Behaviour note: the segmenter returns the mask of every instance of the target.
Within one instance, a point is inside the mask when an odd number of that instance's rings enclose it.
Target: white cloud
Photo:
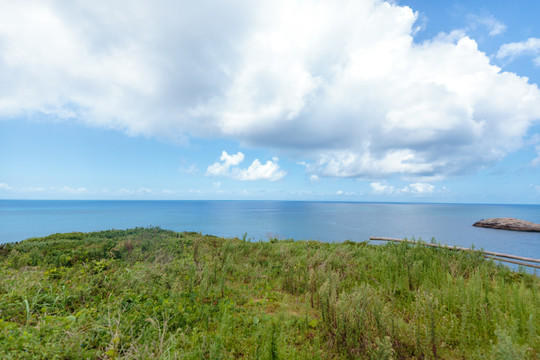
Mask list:
[[[221,3],[161,1],[155,4],[140,0],[112,2],[100,0],[90,3],[24,0],[0,3],[0,119],[40,114],[124,131],[129,134],[183,139],[187,136],[226,138],[307,159],[309,175],[342,177],[381,178],[397,174],[418,182],[473,171],[521,147],[527,131],[540,117],[540,90],[527,80],[490,64],[490,57],[478,50],[476,42],[458,31],[418,44],[413,41],[417,14],[410,8],[379,0],[311,1],[306,0],[261,2],[243,0]],[[236,165],[223,160],[206,173],[231,174],[240,179],[275,178],[280,174],[275,161],[255,162],[244,172],[231,172]],[[503,31],[503,25],[488,17],[479,19],[493,36]],[[524,52],[519,45],[506,44],[499,52],[501,58]]]
[[[31,187],[23,188],[22,190],[23,194],[25,192],[31,192],[29,193],[36,192],[43,192],[47,191],[47,189],[43,187],[39,186],[37,187]]]
[[[83,187],[75,188],[67,186],[63,186],[59,188],[57,188],[53,187],[52,190],[56,190],[56,188],[59,192],[71,194],[83,194],[88,192],[88,190],[87,189]]]
[[[224,150],[220,158],[221,162],[217,162],[211,165],[207,169],[207,175],[218,176],[226,176],[230,174],[230,168],[239,164],[244,160],[244,154],[240,152],[236,154],[230,155]]]
[[[147,194],[151,194],[155,192],[151,189],[143,187],[142,187],[138,189],[137,192],[142,194],[143,193]]]
[[[0,190],[10,190],[12,189],[8,184],[4,183],[0,183]]]
[[[537,154],[536,158],[531,161],[531,165],[534,166],[540,166],[540,145],[537,145],[535,148]]]
[[[502,45],[499,49],[497,53],[497,58],[502,59],[508,58],[511,61],[518,57],[527,55],[532,56],[540,54],[540,38],[530,38],[525,41],[509,43]],[[534,61],[537,66],[540,62],[540,57],[536,57]]]
[[[427,183],[413,183],[415,184],[410,184],[409,187],[411,193],[420,194],[429,194],[434,192],[435,186],[431,184]]]
[[[396,190],[395,186],[391,186],[381,182],[373,182],[370,184],[371,190],[372,188],[372,193],[377,194],[393,194]]]
[[[320,177],[318,175],[314,174],[313,174],[311,175],[310,176],[310,180],[311,182],[316,183],[320,181]]]
[[[208,167],[206,174],[212,176],[223,176],[243,181],[252,180],[262,180],[277,181],[286,175],[286,172],[280,169],[278,163],[279,159],[275,157],[263,164],[256,158],[249,167],[244,169],[237,167],[244,159],[244,154],[240,152],[236,154],[230,155],[224,150],[220,158],[221,162],[216,162]]]
[[[121,188],[123,189],[120,189],[114,192],[115,194],[124,195],[130,195],[136,193],[132,190],[128,190],[130,189]]]
[[[507,29],[506,25],[495,18],[491,13],[487,15],[480,16],[476,15],[470,15],[469,17],[470,25],[473,29],[479,26],[485,27],[489,33],[489,36],[494,36],[502,34]]]
[[[113,191],[112,193],[116,195],[130,195],[128,196],[138,195],[159,194],[159,193],[168,195],[175,194],[175,192],[167,189],[164,189],[160,191],[155,191],[152,189],[144,187],[139,187],[141,188],[133,189],[129,189],[123,188]]]
[[[198,173],[199,170],[195,164],[191,164],[188,168],[181,167],[177,170],[182,173],[189,174],[194,174]]]
[[[401,188],[386,184],[385,182],[371,182],[370,185],[373,194],[398,195],[403,194],[407,194],[426,195],[434,193],[435,187],[434,185],[427,183],[413,183],[408,185]],[[448,191],[444,187],[443,191]]]
[[[277,165],[278,159],[274,157],[271,162],[269,159],[265,164],[261,164],[259,160],[255,159],[251,165],[247,169],[235,171],[234,178],[241,180],[266,180],[275,181],[280,179],[286,175],[286,171],[280,170],[278,163]]]
[[[341,195],[350,196],[359,196],[363,194],[363,192],[362,191],[358,192],[346,192],[342,190],[337,190],[335,194],[341,196]]]

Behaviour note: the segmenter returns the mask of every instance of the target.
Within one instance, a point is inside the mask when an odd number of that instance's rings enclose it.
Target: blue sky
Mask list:
[[[540,5],[537,1],[435,1],[407,0],[387,2],[372,0],[338,1],[234,1],[224,4],[214,1],[96,2],[26,1],[0,1],[0,199],[250,199],[488,203],[540,203],[540,26],[537,21]]]

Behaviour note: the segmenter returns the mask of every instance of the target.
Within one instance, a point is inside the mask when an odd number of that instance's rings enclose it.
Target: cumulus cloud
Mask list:
[[[497,58],[502,59],[506,58],[511,61],[518,57],[523,56],[536,56],[534,60],[535,64],[540,66],[540,47],[540,38],[530,38],[525,41],[509,43],[502,45],[499,49],[497,53]]]
[[[230,174],[230,168],[239,164],[244,160],[244,154],[240,152],[236,154],[230,155],[225,151],[223,151],[220,160],[222,162],[217,162],[211,165],[207,169],[207,175],[218,176],[226,176]]]
[[[244,154],[240,152],[236,154],[230,155],[225,151],[223,151],[219,162],[214,163],[207,168],[206,174],[212,176],[224,176],[243,181],[254,180],[264,180],[275,181],[280,179],[286,175],[286,172],[280,169],[278,163],[278,158],[274,157],[271,161],[269,159],[265,164],[261,164],[261,162],[256,158],[249,167],[244,169],[237,167],[244,159]]]
[[[286,171],[280,170],[278,163],[278,158],[274,157],[271,162],[269,159],[265,164],[261,164],[259,160],[255,159],[251,165],[247,169],[235,171],[234,178],[241,180],[266,180],[275,181],[280,179],[286,175]]]
[[[427,183],[413,183],[408,185],[401,188],[386,184],[385,182],[371,182],[370,185],[373,194],[397,195],[402,194],[408,194],[425,195],[434,193],[435,187],[434,185]]]
[[[11,188],[8,184],[4,183],[0,183],[0,190],[11,190]]]
[[[260,147],[272,148],[306,160],[308,175],[337,177],[380,178],[395,175],[425,181],[473,171],[521,147],[527,131],[540,117],[540,90],[526,79],[492,65],[488,56],[478,50],[476,42],[458,31],[420,44],[413,41],[418,15],[408,7],[378,0],[312,1],[304,0],[263,2],[236,0],[225,3],[213,2],[163,1],[152,3],[140,0],[111,2],[100,0],[91,3],[29,0],[0,2],[0,118],[38,115],[122,130],[129,134],[183,139],[187,136],[221,137]],[[236,165],[223,160],[207,172],[222,172],[245,180],[280,175],[276,161],[255,162],[244,172],[232,172]],[[493,36],[504,30],[493,18],[490,32]],[[519,49],[501,48],[500,54],[520,53]]]

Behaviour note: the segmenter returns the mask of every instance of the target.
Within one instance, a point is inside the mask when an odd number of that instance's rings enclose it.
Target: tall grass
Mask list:
[[[365,242],[325,243],[310,241],[274,240],[267,242],[249,242],[245,239],[225,239],[193,233],[179,233],[153,228],[120,231],[58,234],[0,246],[0,358],[13,359],[29,358],[174,359],[463,359],[540,359],[540,282],[538,276],[509,270],[474,253],[459,253],[404,243],[374,246]]]

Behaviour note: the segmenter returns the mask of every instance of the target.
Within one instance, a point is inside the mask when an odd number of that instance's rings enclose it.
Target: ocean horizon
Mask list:
[[[432,240],[443,244],[478,248],[523,256],[540,258],[540,233],[518,232],[472,227],[473,223],[481,219],[495,217],[510,217],[540,223],[540,205],[490,204],[401,203],[389,202],[350,202],[243,200],[0,200],[0,243],[7,243],[64,232],[85,232],[155,226],[174,231],[192,231],[224,237],[245,237],[253,241],[265,241],[273,238],[332,242],[351,241],[366,241],[371,236]]]

